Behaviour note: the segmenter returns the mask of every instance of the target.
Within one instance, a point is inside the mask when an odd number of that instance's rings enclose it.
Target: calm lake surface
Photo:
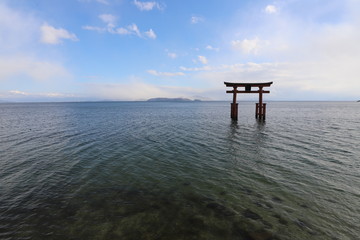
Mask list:
[[[101,103],[0,103],[0,239],[161,239],[237,239],[241,240],[290,239],[335,239],[348,240],[359,239],[360,233],[360,102],[268,102],[267,107],[267,119],[265,123],[255,120],[255,103],[239,102],[239,119],[238,123],[230,121],[230,102],[187,102],[179,103],[149,102],[105,102]]]

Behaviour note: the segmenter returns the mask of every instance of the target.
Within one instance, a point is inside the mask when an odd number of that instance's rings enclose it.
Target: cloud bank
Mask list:
[[[39,56],[38,52],[44,48],[44,44],[55,45],[60,43],[64,40],[78,41],[77,37],[73,34],[64,29],[53,27],[47,24],[41,19],[39,19],[28,13],[15,10],[0,2],[0,81],[2,85],[2,90],[14,87],[18,83],[23,84],[16,87],[18,91],[35,84],[43,86],[47,85],[50,86],[55,82],[62,80],[67,81],[73,78],[71,74],[64,66],[61,61],[55,60],[46,54]]]

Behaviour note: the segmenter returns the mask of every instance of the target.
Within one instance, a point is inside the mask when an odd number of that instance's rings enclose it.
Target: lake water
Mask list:
[[[344,102],[268,102],[266,123],[255,120],[255,103],[239,102],[239,122],[230,121],[230,102],[188,102],[178,103],[144,102],[101,102],[91,103],[0,103],[0,239],[160,239],[237,239],[242,240],[289,239],[334,239],[349,240],[360,238],[360,103]]]

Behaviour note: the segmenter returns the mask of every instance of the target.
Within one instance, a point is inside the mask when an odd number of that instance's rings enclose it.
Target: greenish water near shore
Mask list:
[[[230,104],[226,102],[191,102],[175,103],[153,102],[108,102],[104,103],[58,103],[0,104],[1,117],[0,140],[0,239],[283,239],[356,239],[359,235],[360,164],[359,159],[360,127],[360,110],[357,103],[343,102],[269,102],[266,122],[258,122],[254,117],[254,103],[239,103],[239,120],[236,124],[229,119]]]

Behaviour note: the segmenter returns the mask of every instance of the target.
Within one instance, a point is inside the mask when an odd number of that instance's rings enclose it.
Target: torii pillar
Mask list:
[[[227,88],[228,87],[233,87],[233,90],[227,91],[225,92],[228,93],[233,93],[233,101],[231,104],[231,117],[234,121],[238,119],[238,104],[236,101],[237,93],[258,93],[259,95],[259,103],[256,103],[256,106],[255,117],[260,119],[261,120],[265,120],[266,114],[266,103],[263,103],[263,96],[261,96],[265,93],[270,93],[270,91],[265,91],[264,92],[263,87],[270,87],[273,82],[259,83],[234,83],[224,82]],[[245,87],[245,91],[240,91],[236,89],[239,87]],[[258,87],[258,91],[251,91],[252,86],[253,87]]]

